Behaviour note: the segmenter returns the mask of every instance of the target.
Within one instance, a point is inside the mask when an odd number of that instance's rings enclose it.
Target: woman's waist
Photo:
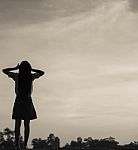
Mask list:
[[[22,95],[18,94],[17,96],[16,94],[16,100],[32,100],[31,95],[32,94]]]

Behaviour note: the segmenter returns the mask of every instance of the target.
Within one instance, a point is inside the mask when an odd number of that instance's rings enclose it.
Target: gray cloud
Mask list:
[[[19,0],[20,1],[16,0],[11,1],[9,0],[4,0],[6,1],[1,1],[0,10],[0,14],[1,24],[8,25],[8,26],[20,24],[26,24],[36,22],[36,23],[41,20],[43,13],[43,11],[41,9],[42,0],[38,1],[34,0],[25,1]]]
[[[62,17],[65,17],[75,15],[81,13],[88,12],[92,9],[96,8],[104,2],[108,2],[110,0],[86,0],[88,1],[82,0],[69,0],[71,1],[65,0],[38,0],[13,0],[6,0],[4,1],[0,0],[0,15],[1,25],[14,26],[21,25],[34,24],[45,21],[48,21]]]
[[[138,0],[129,0],[130,9],[134,12],[138,12]]]

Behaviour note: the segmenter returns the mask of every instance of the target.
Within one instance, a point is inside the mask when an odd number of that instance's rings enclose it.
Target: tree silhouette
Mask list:
[[[56,136],[52,133],[50,133],[48,137],[46,137],[48,138],[43,140],[40,138],[36,138],[32,140],[33,149],[40,149],[55,150],[59,150],[60,146],[60,139],[58,137],[54,137]]]
[[[0,132],[0,149],[3,149],[4,139],[4,133],[2,132]]]
[[[94,139],[91,137],[86,138],[82,139],[83,138],[79,137],[75,140],[72,140],[69,145],[68,142],[65,146],[61,147],[60,146],[60,139],[52,133],[45,139],[38,138],[34,138],[32,141],[33,149],[36,150],[138,150],[138,141],[131,142],[130,144],[123,145],[119,145],[119,141],[118,143],[115,139],[116,138],[110,137],[102,139]],[[0,132],[0,150],[13,150],[15,149],[14,138],[14,131],[8,128],[5,128],[4,130]],[[24,137],[20,136],[20,144],[22,148],[23,146],[23,138]]]
[[[14,131],[10,130],[12,129],[6,128],[2,131],[4,132],[0,132],[0,149],[5,149],[3,150],[8,149],[6,150],[14,148]]]
[[[4,132],[4,136],[6,136],[6,140],[9,141],[13,140],[14,138],[14,134],[15,132],[8,128],[5,128],[3,134]]]
[[[14,143],[15,139],[15,132],[12,130],[8,128],[6,128],[1,132],[0,133],[0,150],[11,150],[15,149],[15,141]],[[24,137],[20,136],[20,145],[22,149],[23,147],[23,138]]]

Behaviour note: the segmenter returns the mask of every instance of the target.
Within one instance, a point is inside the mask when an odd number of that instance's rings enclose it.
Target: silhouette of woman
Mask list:
[[[30,130],[30,120],[36,119],[37,117],[35,109],[33,104],[32,101],[31,95],[32,91],[32,83],[34,79],[38,78],[44,74],[44,72],[40,70],[36,69],[32,69],[30,64],[26,61],[22,61],[20,65],[18,64],[16,67],[3,69],[3,72],[15,81],[15,88],[16,98],[14,104],[12,116],[12,119],[15,119],[15,143],[18,150],[20,146],[19,143],[21,121],[24,120],[24,145],[27,150],[27,144],[29,136]],[[19,69],[19,73],[11,72],[14,70],[16,70]],[[32,74],[31,72],[32,70]]]

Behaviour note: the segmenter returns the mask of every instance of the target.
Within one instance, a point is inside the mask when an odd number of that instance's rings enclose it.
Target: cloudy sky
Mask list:
[[[31,123],[31,135],[30,140],[35,137],[46,137],[52,132],[60,137],[63,145],[78,136],[86,137],[91,136],[94,138],[102,138],[112,136],[116,138],[121,144],[127,143],[138,139],[138,58],[138,0],[57,0],[0,0],[0,68],[10,67],[15,66],[23,60],[27,60],[31,63],[33,68],[38,68],[45,71],[45,75],[38,80],[34,81],[33,100],[39,118]],[[0,93],[0,129],[7,127],[14,128],[14,122],[11,118],[12,109],[15,97],[14,90],[14,82],[1,72],[0,77],[1,88]]]

